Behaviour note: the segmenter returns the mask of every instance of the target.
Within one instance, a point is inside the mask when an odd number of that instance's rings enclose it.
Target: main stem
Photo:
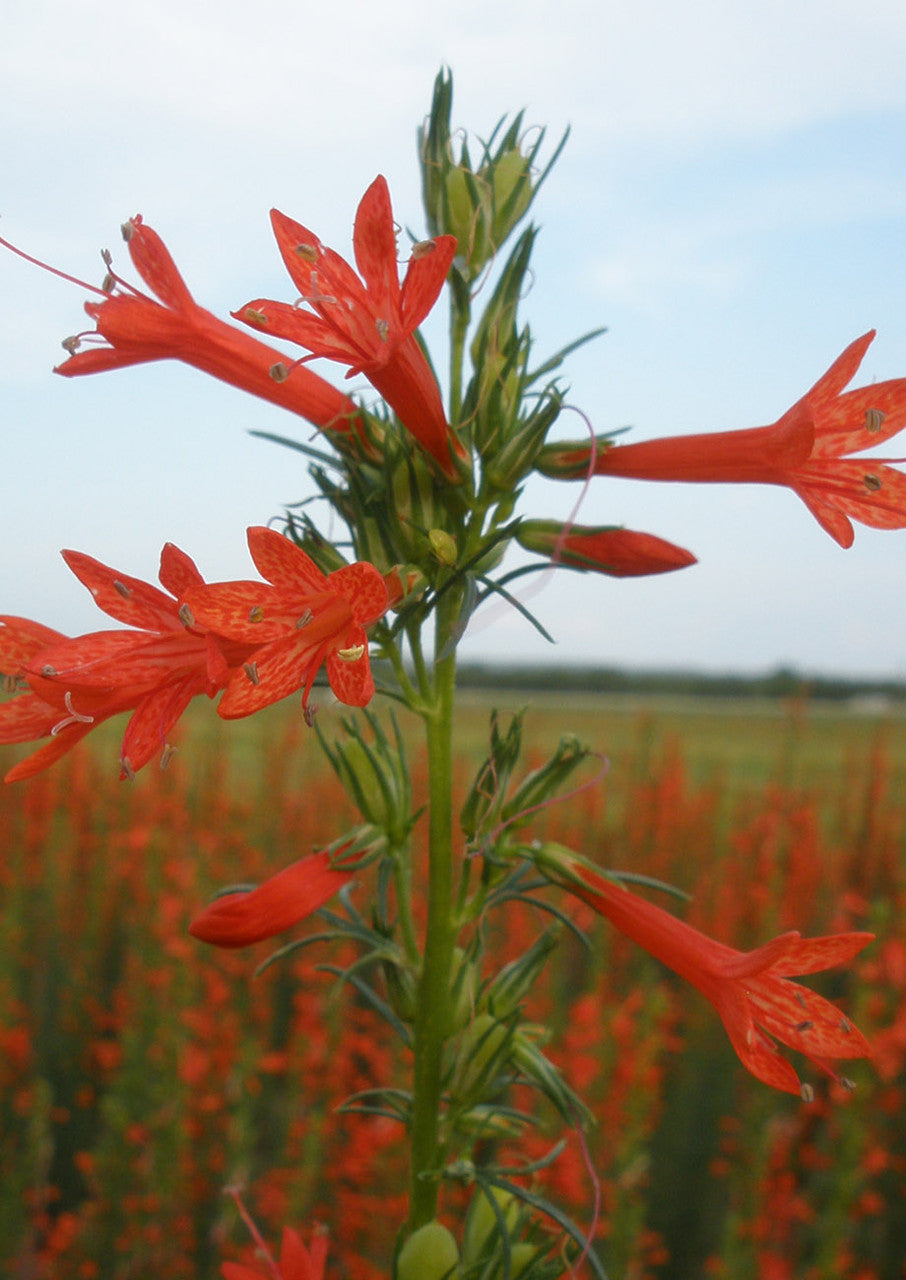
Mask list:
[[[456,932],[453,909],[452,808],[452,739],[455,675],[455,649],[445,652],[460,603],[458,590],[447,591],[437,610],[436,627],[433,706],[426,719],[429,784],[429,874],[427,923],[415,1023],[411,1135],[410,1232],[436,1216],[439,1182],[435,1175],[442,1157],[439,1132],[444,1044],[448,1033],[451,971]]]

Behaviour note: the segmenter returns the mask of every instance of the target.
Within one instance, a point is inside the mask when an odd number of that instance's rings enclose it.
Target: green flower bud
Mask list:
[[[465,1030],[461,1038],[451,1090],[452,1095],[459,1100],[469,1100],[480,1093],[482,1089],[501,1067],[508,1056],[513,1032],[509,1025],[486,1013],[478,1015]]]
[[[451,1280],[456,1274],[459,1261],[459,1253],[455,1239],[450,1231],[438,1221],[432,1221],[415,1230],[405,1242],[397,1258],[396,1271],[396,1280]]]
[[[443,529],[437,528],[431,528],[428,534],[428,538],[432,551],[439,562],[445,566],[452,567],[457,561],[458,553],[455,539]]]
[[[501,1230],[505,1231],[508,1238],[515,1229],[519,1218],[519,1203],[512,1193],[495,1188],[481,1188],[475,1192],[468,1209],[464,1227],[462,1255],[464,1267],[476,1264],[496,1238],[497,1246],[494,1252],[501,1251],[500,1240]]]

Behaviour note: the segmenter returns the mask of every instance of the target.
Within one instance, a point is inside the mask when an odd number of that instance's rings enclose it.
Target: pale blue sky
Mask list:
[[[253,296],[291,296],[266,218],[276,204],[346,253],[356,201],[378,171],[387,175],[400,222],[421,229],[414,135],[442,61],[455,72],[455,120],[480,136],[504,112],[526,107],[526,121],[548,124],[552,140],[571,123],[571,142],[535,207],[541,227],[534,288],[524,307],[543,353],[602,323],[609,333],[568,364],[573,399],[601,430],[632,424],[638,437],[770,423],[807,389],[852,338],[878,328],[858,383],[906,374],[906,8],[879,0],[747,0],[461,4],[441,10],[395,0],[378,5],[346,0],[327,6],[276,0],[253,14],[248,3],[165,0],[139,7],[106,1],[14,0],[5,13],[0,64],[8,126],[0,132],[0,234],[74,274],[99,283],[102,246],[127,267],[117,227],[137,211],[164,236],[199,301],[222,314]],[[243,531],[309,491],[293,456],[249,437],[246,430],[300,431],[299,421],[177,364],[149,366],[72,382],[50,375],[62,338],[82,327],[83,292],[0,253],[0,401],[6,454],[0,515],[7,550],[0,571],[0,607],[76,633],[104,624],[57,554],[68,545],[152,580],[163,541],[181,544],[211,579],[249,574]],[[468,656],[757,670],[788,662],[806,670],[906,676],[906,536],[857,528],[855,548],[843,553],[787,490],[643,485],[597,480],[578,518],[649,530],[694,550],[701,564],[674,576],[627,582],[553,574],[530,602],[559,640],[551,650],[516,616],[495,611],[466,642]],[[566,515],[577,489],[538,482],[525,497],[526,515]]]

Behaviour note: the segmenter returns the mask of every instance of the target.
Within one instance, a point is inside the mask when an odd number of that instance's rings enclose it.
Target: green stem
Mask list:
[[[441,1162],[440,1118],[444,1045],[449,1029],[449,1002],[455,933],[453,906],[452,809],[452,736],[455,675],[455,650],[434,662],[434,709],[425,717],[429,776],[429,877],[426,933],[415,1021],[411,1139],[410,1232],[436,1217],[438,1181],[433,1175]],[[435,654],[443,654],[460,603],[458,591],[451,591],[437,608]]]

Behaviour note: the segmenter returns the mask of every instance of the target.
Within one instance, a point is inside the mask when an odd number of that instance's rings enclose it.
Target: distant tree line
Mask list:
[[[534,665],[469,662],[460,665],[457,682],[464,688],[525,691],[553,690],[570,693],[688,695],[736,698],[743,697],[780,699],[799,698],[835,701],[874,697],[906,703],[906,681],[808,675],[784,666],[763,674],[712,673],[684,670],[638,670],[598,666]]]

